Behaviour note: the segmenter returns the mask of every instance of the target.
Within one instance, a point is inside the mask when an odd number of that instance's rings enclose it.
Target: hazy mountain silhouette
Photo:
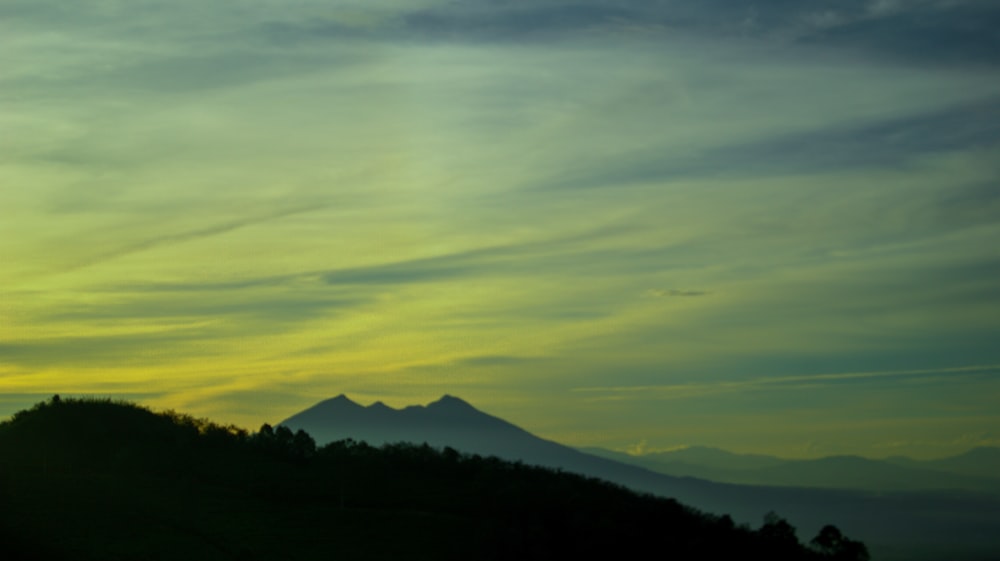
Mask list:
[[[415,405],[399,409],[390,408],[379,402],[366,407],[359,405],[343,395],[319,403],[278,423],[292,430],[305,430],[321,444],[349,438],[376,446],[400,442],[425,443],[439,448],[448,447],[467,453],[491,456],[598,477],[639,490],[676,498],[704,509],[720,512],[731,506],[728,490],[706,481],[665,476],[646,469],[596,456],[535,436],[511,423],[480,411],[461,399],[447,395],[425,406]],[[756,522],[769,509],[756,506],[733,513],[737,519]]]
[[[480,411],[461,399],[447,395],[426,406],[415,405],[396,410],[379,403],[364,407],[342,395],[319,403],[282,421],[279,426],[304,430],[323,443],[350,438],[376,445],[398,442],[425,443],[437,447],[450,447],[464,452],[497,457],[596,477],[637,490],[673,498],[708,512],[730,514],[738,522],[757,524],[765,512],[773,510],[788,518],[805,535],[812,535],[824,524],[832,521],[852,536],[863,539],[870,546],[876,559],[984,559],[984,552],[1000,551],[1000,498],[959,493],[877,493],[844,489],[731,484],[690,477],[669,476],[643,467],[588,453],[537,437],[505,420]],[[783,464],[765,456],[737,458],[742,465],[765,469],[783,468]],[[724,459],[727,453],[709,448],[687,452],[688,457]],[[785,483],[779,474],[774,476],[778,483]]]
[[[899,456],[888,458],[887,462],[908,467],[917,466],[923,468],[972,477],[1000,478],[1000,447],[976,447],[964,453],[946,458],[930,460],[915,460]]]
[[[348,438],[366,442],[374,446],[397,442],[425,442],[437,446],[450,446],[468,452],[504,455],[494,451],[521,450],[520,446],[533,438],[529,433],[503,420],[481,412],[459,398],[447,395],[426,406],[416,405],[397,410],[378,402],[366,407],[359,405],[342,394],[334,398],[321,402],[279,423],[293,430],[304,429],[320,443],[325,443]]]
[[[1000,467],[993,464],[1000,457],[994,449],[977,449],[962,455],[939,460],[921,461],[898,457],[885,460],[877,460],[854,456],[835,456],[806,460],[792,460],[763,455],[734,454],[720,449],[701,447],[692,447],[673,451],[634,455],[597,448],[587,448],[582,450],[599,456],[647,468],[660,473],[676,476],[689,476],[727,483],[896,491],[967,490],[1000,493]]]
[[[436,447],[449,446],[463,452],[493,456],[544,466],[564,468],[584,462],[589,470],[618,468],[617,464],[535,436],[509,422],[481,411],[459,398],[447,395],[425,406],[413,405],[397,410],[378,402],[366,407],[359,405],[342,394],[334,398],[321,402],[279,423],[293,430],[303,429],[322,444],[348,438],[366,442],[374,446],[399,442],[427,443]]]
[[[649,470],[584,453],[573,448],[540,438],[504,420],[480,411],[461,399],[447,395],[425,406],[414,405],[399,409],[390,408],[380,402],[364,407],[352,401],[343,394],[319,403],[278,423],[292,430],[305,430],[321,444],[350,438],[376,446],[401,442],[425,443],[438,448],[450,447],[465,453],[496,457],[528,464],[566,470],[619,483],[638,490],[650,492],[695,504],[701,508],[722,511],[730,503],[725,498],[726,492],[707,482],[669,477]],[[735,513],[738,519],[757,522],[766,510],[755,507],[752,511]]]
[[[666,461],[675,461],[704,466],[731,469],[751,469],[771,467],[782,464],[782,460],[772,456],[756,454],[737,454],[713,447],[697,446],[691,446],[671,451],[645,454],[636,457],[655,459]]]

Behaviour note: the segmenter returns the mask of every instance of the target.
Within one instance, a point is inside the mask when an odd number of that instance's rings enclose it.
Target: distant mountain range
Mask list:
[[[598,448],[582,448],[587,453],[643,467],[664,474],[683,477],[687,476],[728,483],[890,491],[964,490],[1000,493],[1000,448],[983,447],[949,458],[922,461],[899,457],[877,460],[854,456],[835,456],[806,460],[792,460],[763,455],[736,454],[719,449],[704,447],[689,447],[674,451],[634,455]]]
[[[447,395],[426,406],[414,405],[397,410],[378,402],[366,407],[352,401],[343,394],[334,398],[323,401],[279,423],[293,430],[304,429],[320,444],[350,438],[377,446],[388,443],[403,442],[425,442],[438,447],[449,446],[465,452],[506,457],[529,455],[532,459],[543,460],[554,452],[565,453],[563,447],[538,438],[508,422],[480,411],[461,399]]]
[[[956,473],[934,472],[922,463],[914,467],[902,459],[880,462],[848,457],[798,463],[765,456],[742,456],[715,449],[697,448],[679,452],[673,456],[633,457],[604,450],[579,450],[537,437],[505,420],[480,411],[461,399],[447,395],[425,406],[415,405],[396,410],[378,402],[365,408],[342,395],[319,403],[278,423],[293,430],[304,429],[321,444],[349,438],[376,446],[398,442],[427,443],[436,447],[450,447],[467,454],[492,455],[604,479],[636,490],[671,497],[705,511],[730,514],[739,523],[758,525],[767,511],[775,511],[798,527],[800,535],[813,535],[822,524],[832,521],[848,534],[865,540],[879,561],[949,559],[983,560],[1000,558],[1000,496],[966,491],[924,491],[890,492],[878,488],[877,481],[893,481],[892,489],[906,489],[894,477],[917,484],[922,476],[932,483],[962,477]],[[745,472],[769,480],[731,483],[722,478]],[[933,466],[965,466],[965,473],[978,473],[971,462],[943,461]],[[838,489],[850,481],[852,471],[868,490]],[[972,459],[990,458],[989,452],[977,452]],[[678,473],[662,472],[669,463]]]
[[[459,398],[447,395],[425,406],[415,405],[396,410],[378,402],[364,407],[341,395],[317,404],[278,423],[294,431],[301,429],[309,433],[320,445],[349,438],[376,446],[400,442],[425,443],[438,448],[450,447],[464,453],[491,456],[598,477],[635,489],[675,498],[689,504],[697,504],[708,510],[729,512],[727,494],[709,482],[671,477],[643,468],[596,456],[538,437],[502,419],[484,413]],[[744,514],[756,522],[765,512],[755,509]]]

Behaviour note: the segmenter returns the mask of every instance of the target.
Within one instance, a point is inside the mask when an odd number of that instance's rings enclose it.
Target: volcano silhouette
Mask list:
[[[438,448],[449,447],[465,453],[496,456],[507,459],[552,467],[566,467],[583,459],[593,459],[613,465],[617,462],[604,460],[538,437],[504,420],[480,411],[460,398],[447,395],[425,406],[414,405],[399,409],[390,408],[380,401],[366,407],[354,402],[343,394],[319,403],[279,423],[293,430],[304,429],[320,444],[349,438],[376,446],[400,442],[425,443]]]

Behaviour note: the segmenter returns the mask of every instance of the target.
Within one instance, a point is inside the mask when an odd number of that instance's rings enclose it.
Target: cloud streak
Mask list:
[[[850,2],[823,1],[810,3],[729,1],[701,2],[695,5],[678,2],[614,2],[599,0],[567,2],[548,0],[529,5],[480,2],[435,5],[406,14],[403,19],[406,29],[420,37],[469,41],[564,40],[569,36],[598,32],[613,33],[618,37],[663,38],[684,34],[711,36],[725,40],[755,40],[861,53],[914,63],[984,64],[996,66],[999,43],[992,30],[1000,19],[1000,11],[988,2],[923,2],[897,3],[856,1]]]
[[[312,204],[305,206],[298,206],[233,220],[209,226],[147,239],[126,245],[113,250],[90,258],[63,269],[63,274],[140,253],[171,245],[195,241],[206,238],[223,235],[237,230],[262,224],[272,221],[320,210],[330,205],[321,205]]]
[[[995,377],[1000,374],[1000,365],[974,365],[970,366],[928,369],[830,373],[788,376],[778,376],[717,382],[658,385],[628,386],[581,387],[571,389],[575,392],[589,394],[604,394],[594,399],[649,399],[652,394],[658,399],[682,399],[693,396],[709,395],[736,392],[765,390],[772,386],[780,386],[792,389],[813,391],[816,387],[845,383],[863,383],[875,380],[890,379],[939,379],[958,376],[988,376]]]
[[[995,150],[1000,144],[1000,129],[996,125],[1000,98],[991,97],[908,115],[870,119],[857,123],[846,124],[826,122],[816,128],[729,144],[717,142],[694,153],[681,153],[673,157],[651,152],[630,154],[598,170],[585,169],[546,185],[536,186],[541,189],[574,190],[589,188],[619,188],[640,183],[677,180],[742,178],[887,168],[908,165],[930,155],[967,150],[971,147]]]

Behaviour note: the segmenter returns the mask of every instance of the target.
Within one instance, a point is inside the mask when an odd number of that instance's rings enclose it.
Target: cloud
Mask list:
[[[467,254],[456,254],[445,256],[410,260],[387,264],[331,271],[323,275],[324,281],[332,285],[361,285],[406,284],[440,281],[472,274],[486,274],[485,267],[475,267],[473,257],[480,252],[475,251]]]
[[[1000,145],[1000,127],[995,124],[1000,116],[1000,97],[984,100],[920,114],[793,134],[749,144],[717,148],[706,155],[706,161],[730,162],[732,172],[744,174],[836,170],[841,171],[861,167],[881,167],[898,165],[930,153],[965,150],[975,147]]]
[[[904,3],[902,0],[872,0],[867,7],[867,13],[875,17],[879,17],[896,13],[903,9]]]
[[[592,40],[601,38],[594,31],[615,33],[618,37],[673,38],[679,35],[711,38],[721,41],[761,40],[784,46],[807,46],[886,57],[913,63],[999,64],[998,40],[992,31],[1000,20],[1000,10],[988,2],[912,2],[905,4],[883,0],[871,2],[856,0],[847,2],[830,0],[808,3],[779,1],[761,2],[722,0],[694,3],[660,1],[656,2],[593,0],[564,1],[547,0],[528,4],[478,1],[435,5],[418,9],[402,16],[403,29],[421,38],[470,41],[561,40],[574,37]]]
[[[594,250],[587,246],[587,242],[599,239],[608,232],[605,228],[591,227],[584,231],[528,241],[484,246],[434,256],[400,260],[381,264],[330,270],[321,273],[321,278],[327,283],[333,285],[400,285],[444,281],[461,278],[502,275],[525,275],[556,269],[565,271],[570,268],[587,266],[585,255],[591,255]]]
[[[727,143],[718,141],[693,153],[680,152],[677,156],[665,155],[661,151],[637,152],[603,164],[597,169],[585,168],[535,188],[558,189],[617,188],[644,182],[690,180],[700,178],[745,178],[757,176],[772,177],[776,175],[848,171],[858,169],[874,169],[905,165],[930,155],[981,148],[1000,148],[1000,97],[990,97],[943,108],[937,107],[908,115],[868,118],[846,124],[825,122],[813,128],[792,132],[761,135],[749,141]]]
[[[137,286],[92,293],[33,312],[33,324],[51,333],[70,334],[0,340],[0,363],[28,368],[48,368],[53,367],[86,368],[101,366],[121,368],[133,365],[159,366],[195,358],[204,359],[222,356],[256,338],[264,339],[294,334],[318,321],[348,316],[373,303],[374,299],[368,295],[339,292],[319,283],[280,284],[266,281],[221,284],[225,286]],[[261,345],[258,350],[265,352],[269,345]]]
[[[456,361],[452,364],[459,367],[515,367],[523,365],[530,362],[534,362],[545,359],[537,357],[530,357],[515,355],[482,355],[471,357],[463,358]]]
[[[649,451],[648,446],[647,440],[643,439],[638,442],[634,444],[629,445],[626,449],[626,453],[632,456],[641,456],[645,454]]]
[[[315,278],[316,274],[310,273],[294,273],[290,274],[243,278],[233,280],[210,282],[187,281],[183,282],[152,282],[117,284],[104,287],[92,288],[96,292],[125,293],[172,293],[195,292],[226,292],[265,287],[279,287],[292,285],[302,281]]]
[[[186,319],[190,320],[258,322],[243,325],[248,329],[259,329],[261,325],[267,325],[267,330],[277,330],[291,323],[298,323],[362,305],[371,301],[360,296],[330,295],[317,291],[293,290],[278,292],[245,292],[239,295],[195,294],[188,290],[184,295],[151,297],[147,294],[139,298],[131,297],[121,293],[98,305],[87,306],[83,305],[70,306],[40,318],[46,322],[69,321],[104,322],[122,322],[131,320],[147,322]]]
[[[629,6],[607,2],[558,2],[544,1],[527,4],[511,4],[507,5],[471,2],[463,5],[455,4],[425,9],[406,15],[404,21],[408,29],[426,36],[436,38],[462,37],[466,38],[502,40],[529,37],[536,35],[546,36],[610,25],[623,21],[634,20],[639,14]]]
[[[63,269],[63,273],[97,265],[109,261],[169,245],[194,241],[205,238],[227,234],[236,230],[264,223],[275,220],[320,210],[330,205],[312,203],[305,206],[297,206],[273,211],[254,216],[237,219],[226,222],[176,233],[163,235],[128,244],[108,252],[91,257]]]
[[[700,383],[696,382],[677,384],[622,386],[594,386],[572,388],[573,392],[599,395],[598,399],[620,399],[624,396],[635,396],[641,399],[648,399],[654,396],[658,399],[681,399],[700,396],[760,390],[775,387],[783,387],[788,389],[812,391],[819,387],[841,384],[855,384],[888,379],[900,379],[915,380],[932,378],[938,380],[945,378],[988,376],[995,379],[1000,375],[1000,365],[975,365],[971,366],[930,369],[896,370],[861,372],[847,372],[801,375],[783,375],[746,379],[719,381]]]
[[[650,289],[646,291],[646,294],[655,297],[664,297],[668,296],[675,297],[696,297],[710,294],[709,292],[700,290],[658,289]]]
[[[671,40],[681,35],[719,42],[761,42],[790,48],[808,46],[916,63],[997,64],[998,40],[993,32],[1000,17],[1000,9],[988,0],[962,1],[821,0],[817,2],[730,0],[709,0],[695,3],[672,0],[539,0],[535,2],[496,2],[488,0],[446,1],[339,3],[335,8],[318,0],[297,1],[294,11],[272,0],[260,2],[236,14],[217,6],[184,2],[184,9],[158,1],[134,5],[80,0],[70,10],[56,2],[8,2],[2,6],[18,27],[72,26],[80,38],[123,36],[150,46],[188,42],[193,52],[210,53],[204,61],[186,60],[180,68],[170,68],[170,58],[163,59],[167,67],[150,69],[152,79],[158,83],[165,75],[177,75],[177,82],[163,81],[170,90],[201,75],[210,83],[239,82],[244,71],[259,72],[244,64],[220,65],[212,61],[212,50],[222,42],[239,45],[249,52],[267,46],[284,49],[305,47],[316,41],[359,42],[437,42],[586,41],[631,38]],[[198,67],[212,70],[200,74]]]
[[[869,5],[867,12],[838,25],[825,27],[800,39],[801,44],[828,47],[846,48],[893,60],[919,64],[951,64],[967,66],[981,65],[994,66],[1000,63],[1000,40],[993,31],[1000,22],[1000,10],[995,3],[978,1],[964,2],[932,2],[912,3],[913,7],[903,8],[901,3],[878,1]]]
[[[214,339],[211,330],[201,326],[185,327],[136,333],[38,338],[18,341],[0,341],[0,365],[15,365],[32,369],[46,369],[54,367],[70,368],[75,371],[97,367],[118,368],[141,365],[162,364],[182,355],[188,358],[213,354],[205,344]],[[81,379],[89,378],[86,374],[79,372]]]

